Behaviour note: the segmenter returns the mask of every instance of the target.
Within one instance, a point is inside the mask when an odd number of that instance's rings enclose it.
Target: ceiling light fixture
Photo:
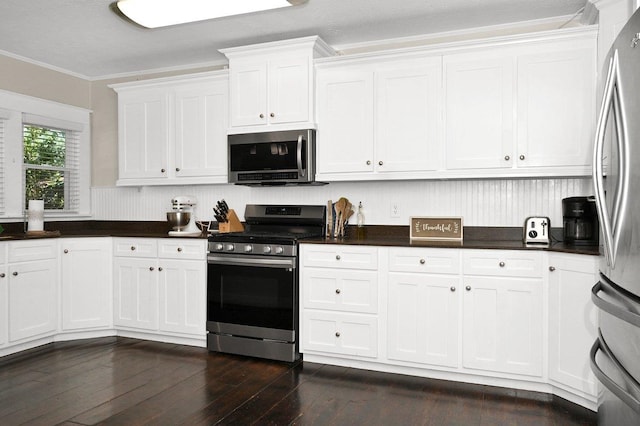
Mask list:
[[[117,8],[131,20],[146,28],[154,28],[223,17],[273,9],[296,5],[306,2],[308,0],[217,0],[117,0]]]

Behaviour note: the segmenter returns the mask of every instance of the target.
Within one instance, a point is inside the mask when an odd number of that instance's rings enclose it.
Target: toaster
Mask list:
[[[523,242],[526,244],[550,244],[550,234],[551,226],[549,217],[535,216],[526,218],[523,230]]]

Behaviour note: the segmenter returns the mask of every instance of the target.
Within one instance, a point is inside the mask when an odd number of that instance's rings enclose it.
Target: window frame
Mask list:
[[[91,111],[87,109],[6,91],[0,89],[0,109],[8,112],[8,117],[4,122],[4,162],[1,166],[4,171],[4,212],[0,212],[0,217],[10,219],[14,218],[23,220],[25,212],[24,200],[23,131],[23,123],[75,131],[78,144],[78,201],[76,210],[45,210],[45,218],[56,219],[68,219],[87,217],[91,217],[91,192],[90,188],[91,170],[90,142],[91,138]],[[20,182],[20,185],[9,185],[14,182]]]

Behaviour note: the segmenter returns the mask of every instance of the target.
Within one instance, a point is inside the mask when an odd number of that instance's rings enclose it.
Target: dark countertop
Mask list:
[[[565,244],[562,240],[562,228],[552,228],[552,244],[548,245],[534,244],[525,245],[522,240],[522,228],[516,227],[464,227],[463,242],[413,240],[409,239],[409,226],[366,226],[364,237],[360,237],[356,234],[354,226],[348,226],[346,237],[339,239],[305,239],[301,243],[310,244],[321,244],[377,246],[412,247],[455,248],[478,249],[531,250],[541,250],[599,256],[599,246]]]
[[[542,250],[590,255],[600,255],[599,246],[585,246],[565,244],[562,240],[562,228],[552,228],[552,244],[548,246],[542,245],[525,245],[522,241],[522,227],[464,227],[464,238],[463,242],[409,240],[409,226],[370,225],[365,227],[365,237],[357,237],[355,225],[347,227],[347,235],[341,239],[305,239],[301,243],[316,244],[340,244],[374,246],[457,248],[480,249]],[[168,236],[168,232],[171,228],[166,221],[93,221],[61,221],[45,222],[45,233],[36,235],[25,234],[22,222],[2,224],[4,230],[0,236],[0,240],[20,240],[36,238],[65,238],[110,236],[114,237],[177,238]],[[205,239],[207,234],[196,237],[181,237]]]
[[[2,224],[4,231],[0,235],[0,239],[5,240],[20,240],[38,238],[57,238],[100,237],[108,236],[115,237],[168,238],[179,238],[177,237],[169,237],[168,233],[172,227],[165,221],[90,221],[55,221],[45,222],[44,229],[44,233],[36,233],[32,235],[24,232],[24,226],[22,222],[18,222]],[[197,237],[180,237],[183,238],[199,238],[206,239],[208,235],[204,234]]]

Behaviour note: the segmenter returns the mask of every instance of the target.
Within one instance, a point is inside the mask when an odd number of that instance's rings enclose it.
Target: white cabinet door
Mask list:
[[[47,259],[24,263],[10,264],[8,270],[9,274],[8,291],[9,313],[9,339],[11,343],[24,339],[47,335],[53,333],[57,330],[57,320],[58,302],[57,291],[58,277],[57,260],[53,259]]]
[[[268,89],[267,94],[268,98],[267,119],[270,124],[279,124],[310,121],[310,94],[311,78],[310,61],[307,54],[300,57],[295,56],[279,58],[270,61],[268,67]]]
[[[177,333],[196,335],[204,338],[206,333],[205,327],[206,323],[206,261],[197,261],[162,259],[159,263],[159,330]]]
[[[460,300],[459,276],[455,275],[451,276],[422,274],[390,273],[388,284],[388,322],[387,343],[389,359],[450,367],[458,367],[458,320]]]
[[[169,94],[165,88],[147,88],[149,89],[119,93],[118,98],[119,165],[119,179],[136,178],[163,178],[167,176],[168,167],[169,133]]]
[[[494,277],[476,277],[464,276],[463,317],[463,367],[471,369],[518,374],[542,377],[542,279]]]
[[[324,352],[362,357],[373,358],[377,357],[377,317],[369,315],[325,311],[305,310],[301,333],[301,351],[307,351]]]
[[[439,170],[443,165],[441,160],[442,132],[441,110],[442,106],[442,75],[441,56],[398,64],[393,68],[376,71],[375,152],[374,164],[376,172],[384,173],[391,172],[413,172]]]
[[[267,120],[266,110],[267,104],[267,65],[266,61],[244,61],[238,60],[232,66],[230,72],[230,90],[231,126],[250,126],[266,124]]]
[[[175,88],[175,174],[176,178],[187,177],[221,177],[220,182],[226,182],[227,170],[227,139],[228,117],[228,83],[226,78],[219,78],[179,85]]]
[[[112,306],[112,253],[111,238],[77,238],[79,239],[61,239],[62,297],[62,330],[90,329],[100,327],[107,327],[111,325],[113,313]]]
[[[7,273],[7,269],[6,265],[0,265],[0,347],[5,345],[8,340],[8,325],[9,321],[8,314],[8,283],[9,279]]]
[[[511,56],[494,56],[484,52],[480,53],[449,55],[444,57],[444,69],[446,108],[445,117],[446,163],[447,169],[480,169],[513,167],[513,144],[514,86],[513,65],[515,58]]]
[[[586,169],[590,168],[592,152],[593,127],[589,124],[595,122],[595,56],[592,48],[570,47],[559,51],[548,51],[518,56],[518,78],[517,161],[518,167],[563,167],[580,166]]]
[[[549,260],[549,378],[553,381],[592,396],[596,396],[596,380],[590,368],[589,351],[597,336],[597,309],[592,302],[590,289],[597,281],[596,267],[599,257],[554,253],[549,253]]]
[[[114,257],[114,325],[149,330],[157,330],[158,326],[158,268],[157,259]]]
[[[303,285],[303,308],[310,308],[367,313],[378,313],[378,276],[377,271],[345,270],[340,270],[317,268],[305,268],[301,273]]]
[[[373,100],[373,71],[353,69],[318,70],[316,83],[318,92],[317,115],[319,126],[317,137],[317,168],[318,174],[372,172],[374,167],[373,136],[374,129],[373,124],[374,109]]]

